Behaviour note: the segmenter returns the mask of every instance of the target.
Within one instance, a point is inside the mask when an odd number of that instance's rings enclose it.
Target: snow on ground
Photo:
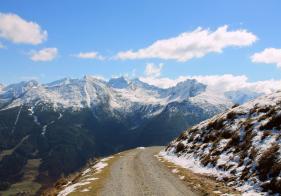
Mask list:
[[[195,173],[203,174],[207,174],[213,176],[228,176],[228,174],[226,174],[223,172],[211,167],[203,167],[200,163],[198,159],[197,161],[194,157],[190,156],[183,156],[179,157],[172,153],[164,151],[160,151],[159,155],[166,160],[175,164],[183,168],[189,169],[191,170]],[[175,173],[176,173],[173,168],[172,172]]]
[[[86,182],[81,182],[73,184],[68,186],[63,190],[59,192],[58,196],[66,196],[71,193],[75,191],[78,187],[86,185],[92,183],[88,181],[84,181]]]
[[[19,119],[23,105],[21,105],[17,114],[14,124],[12,131],[11,131],[13,135],[14,132]]]
[[[178,173],[180,171],[177,169],[172,169],[172,173]]]
[[[269,193],[280,192],[281,174],[280,170],[281,158],[281,124],[281,91],[269,95],[265,95],[255,100],[250,101],[243,105],[235,107],[225,112],[203,122],[191,128],[187,131],[181,134],[181,136],[170,143],[165,151],[161,151],[159,155],[165,159],[191,171],[202,174],[213,176],[219,180],[226,181],[228,186],[232,186],[246,195],[265,195],[266,193],[261,191],[268,191]],[[263,163],[264,160],[268,162]]]
[[[83,186],[91,184],[94,181],[99,179],[95,177],[92,176],[95,174],[97,174],[101,172],[104,168],[108,166],[107,160],[108,161],[114,157],[112,156],[109,157],[101,159],[98,163],[97,163],[93,166],[82,171],[82,175],[81,180],[80,178],[78,182],[72,184],[70,181],[66,186],[65,186],[63,190],[61,190],[58,194],[58,196],[66,196],[76,191]],[[85,188],[80,191],[81,192],[86,192],[90,191],[89,188]]]

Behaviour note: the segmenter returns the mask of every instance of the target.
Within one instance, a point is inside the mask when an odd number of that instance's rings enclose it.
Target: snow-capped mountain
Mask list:
[[[22,82],[17,84],[13,84],[5,87],[0,92],[0,104],[6,106],[2,109],[19,106],[24,104],[31,105],[40,102],[51,104],[56,108],[71,108],[76,110],[87,107],[91,108],[105,103],[111,111],[133,111],[141,105],[152,106],[164,106],[158,108],[163,110],[166,105],[173,102],[181,102],[185,100],[190,100],[190,102],[204,108],[219,108],[223,110],[229,107],[233,104],[237,102],[241,103],[247,100],[258,96],[261,94],[240,91],[238,92],[231,92],[225,93],[225,96],[216,94],[215,92],[207,92],[206,90],[207,86],[198,82],[195,80],[187,80],[176,85],[176,86],[166,89],[159,88],[145,83],[137,79],[130,80],[123,77],[110,79],[108,82],[91,76],[86,76],[82,79],[71,79],[67,78],[46,84],[40,84],[35,81]]]
[[[261,192],[280,194],[281,190],[281,95],[281,91],[272,94],[263,96],[239,106],[234,107],[226,112],[217,115],[195,126],[184,132],[167,146],[166,151],[161,152],[162,156],[167,159],[186,168],[190,169],[197,173],[201,173],[213,176],[220,180],[226,182],[228,186],[232,186],[243,192],[251,193],[253,195],[261,195]]]
[[[256,92],[243,89],[235,91],[231,91],[225,92],[225,96],[233,102],[237,104],[242,104],[246,102],[256,98],[262,95],[262,93],[260,93]]]

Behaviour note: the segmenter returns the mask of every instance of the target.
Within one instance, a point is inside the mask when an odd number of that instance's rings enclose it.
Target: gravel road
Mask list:
[[[137,149],[126,152],[123,156],[114,162],[110,168],[110,174],[106,180],[105,184],[101,191],[98,195],[105,196],[193,196],[198,195],[193,192],[175,175],[165,166],[153,156],[161,150],[161,147],[151,147],[143,149]]]

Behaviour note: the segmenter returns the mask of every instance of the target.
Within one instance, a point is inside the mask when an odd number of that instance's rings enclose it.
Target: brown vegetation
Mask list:
[[[229,120],[233,120],[235,118],[236,114],[234,111],[230,111],[232,112],[227,113],[226,118]]]
[[[270,116],[268,122],[259,128],[262,130],[270,130],[274,128],[279,129],[280,131],[281,127],[281,114],[274,114],[276,115],[272,115],[271,118]]]
[[[176,147],[176,152],[174,153],[178,153],[184,150],[185,149],[185,145],[183,143],[179,142]]]
[[[218,118],[217,120],[213,121],[208,124],[207,129],[212,129],[219,130],[223,128],[224,124],[224,119],[222,118]]]
[[[263,153],[258,161],[257,170],[258,168],[259,176],[260,180],[263,181],[267,180],[267,177],[269,173],[272,173],[272,168],[276,167],[275,164],[279,164],[277,161],[279,155],[278,150],[279,150],[279,146],[278,144],[274,144],[270,147],[264,152]]]

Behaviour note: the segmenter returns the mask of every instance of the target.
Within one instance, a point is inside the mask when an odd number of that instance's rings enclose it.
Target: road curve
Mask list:
[[[110,168],[110,173],[103,187],[98,195],[105,196],[193,196],[198,195],[193,192],[175,175],[169,171],[167,167],[153,156],[158,153],[162,149],[159,147],[151,147],[149,148],[141,149],[137,149],[126,152],[123,156],[114,162]]]

